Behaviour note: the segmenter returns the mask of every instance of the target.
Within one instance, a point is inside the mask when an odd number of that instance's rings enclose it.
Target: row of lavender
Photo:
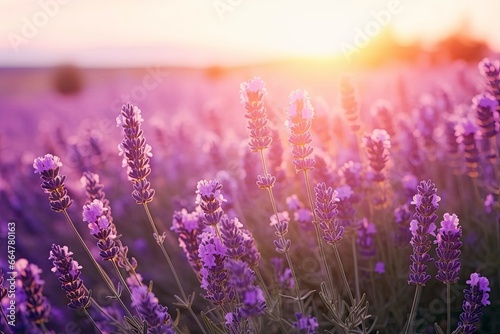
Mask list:
[[[263,175],[257,176],[257,187],[268,192],[272,215],[270,220],[275,236],[275,251],[284,257],[286,264],[275,262],[274,284],[269,286],[269,273],[261,273],[260,258],[253,236],[233,214],[224,212],[225,200],[220,181],[199,181],[194,211],[184,209],[175,212],[172,227],[204,291],[203,295],[212,305],[199,314],[194,311],[197,294],[187,294],[165,245],[167,233],[160,234],[148,206],[155,194],[149,183],[151,148],[145,141],[141,128],[142,118],[140,110],[129,104],[124,107],[116,122],[123,128],[124,138],[120,150],[129,179],[134,185],[133,198],[144,207],[156,240],[177,286],[176,305],[188,313],[173,320],[143,280],[136,259],[128,257],[128,248],[122,244],[111,214],[111,208],[97,174],[87,173],[85,178],[88,201],[83,210],[83,218],[97,242],[100,259],[111,262],[117,282],[113,281],[89,250],[67,212],[72,202],[65,187],[65,177],[60,174],[61,161],[55,156],[49,154],[34,161],[35,170],[43,179],[42,187],[48,194],[52,210],[63,213],[121,310],[111,311],[99,305],[81,279],[81,267],[66,246],[52,245],[50,259],[70,302],[68,306],[82,311],[101,333],[110,331],[164,333],[187,330],[181,320],[192,319],[198,325],[191,330],[203,332],[262,332],[264,328],[285,332],[296,330],[311,333],[321,328],[336,328],[342,332],[370,332],[381,326],[369,313],[378,313],[366,300],[376,295],[360,293],[364,282],[376,280],[362,276],[367,272],[357,265],[370,257],[370,267],[389,276],[396,275],[402,260],[407,269],[410,262],[397,257],[384,243],[395,231],[384,223],[384,217],[394,198],[391,181],[387,176],[393,155],[388,131],[379,129],[365,135],[352,88],[347,80],[342,83],[344,108],[359,149],[365,147],[366,155],[359,156],[362,163],[349,162],[342,169],[342,178],[332,178],[324,165],[313,157],[311,129],[314,111],[307,94],[301,90],[292,92],[287,112],[291,153],[296,173],[304,176],[304,197],[309,202],[305,206],[295,196],[286,199],[299,221],[304,220],[310,225],[303,231],[314,243],[289,236],[290,216],[278,210],[281,206],[273,193],[279,188],[280,175],[265,152],[274,143],[264,102],[266,92],[263,81],[257,78],[241,85],[241,95],[250,134],[250,150],[261,157]],[[410,203],[416,206],[413,219],[408,219],[410,201],[397,208],[400,221],[401,238],[413,247],[408,284],[416,285],[413,303],[404,316],[405,332],[414,332],[414,320],[423,288],[431,279],[426,265],[433,260],[431,238],[435,236],[437,279],[446,285],[447,294],[446,331],[436,326],[438,332],[451,333],[450,286],[459,280],[461,236],[462,229],[455,214],[446,213],[436,234],[436,223],[439,198],[435,184],[430,181],[413,182],[413,191],[417,190]],[[480,66],[494,95],[484,94],[474,99],[478,127],[467,119],[456,128],[460,139],[449,144],[459,153],[458,143],[463,143],[467,171],[478,191],[487,191],[486,204],[491,207],[498,193],[495,170],[485,173],[496,161],[497,108],[499,99],[498,67],[485,60]],[[17,264],[23,317],[28,327],[46,332],[50,313],[37,266],[22,259]],[[483,305],[488,305],[488,279],[472,272],[464,293],[463,309],[455,333],[471,333],[475,331]],[[303,241],[314,247],[319,271],[316,275],[320,285],[310,289],[297,268],[295,247],[304,247]],[[347,252],[342,244],[352,245],[353,267],[345,265]],[[319,175],[326,175],[324,180],[332,184],[319,183],[313,188],[311,183]],[[482,159],[476,143],[480,138],[486,158]],[[371,167],[364,179],[359,175],[367,166]],[[97,312],[106,320],[94,321]],[[387,112],[387,108],[381,106],[379,113]],[[376,253],[379,261],[372,263]],[[364,259],[357,261],[358,252]],[[355,217],[364,216],[360,223]],[[476,136],[480,128],[482,137]]]

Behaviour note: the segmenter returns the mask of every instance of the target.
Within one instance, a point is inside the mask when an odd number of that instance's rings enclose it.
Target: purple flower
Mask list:
[[[39,278],[42,271],[39,267],[32,263],[30,263],[25,259],[23,258],[16,261],[15,267],[17,272],[16,280],[18,280],[20,286],[22,297],[22,302],[19,303],[19,310],[31,321],[35,324],[39,324],[48,322],[51,307],[46,298],[44,297],[43,292],[45,282]]]
[[[476,325],[480,320],[482,308],[485,306],[490,304],[488,291],[490,291],[488,278],[482,277],[477,273],[472,273],[469,280],[465,282],[470,285],[470,289],[464,289],[464,300],[462,306],[463,312],[460,314],[458,326],[454,333],[459,333],[468,334],[476,332]]]
[[[485,210],[488,214],[492,212],[492,208],[495,202],[493,194],[492,195],[491,193],[486,196],[484,203]]]
[[[140,124],[144,121],[141,115],[141,110],[136,106],[128,103],[123,106],[120,114],[117,118],[117,126],[122,127],[124,138],[122,142],[119,146],[120,155],[124,156],[122,164],[124,167],[127,166],[127,175],[132,182],[134,189],[132,195],[137,204],[145,204],[151,202],[155,193],[146,177],[151,173],[150,162],[150,157],[152,157],[151,146],[146,143]]]
[[[389,159],[389,154],[388,150],[391,146],[390,137],[386,130],[380,129],[375,129],[372,133],[363,137],[363,143],[366,149],[366,153],[371,169],[375,172],[373,179],[375,181],[380,182],[385,180],[385,177],[382,171],[383,171]]]
[[[296,173],[314,169],[315,162],[314,158],[308,157],[312,154],[313,149],[310,145],[312,140],[310,131],[311,127],[312,119],[314,115],[314,110],[310,102],[307,92],[300,90],[295,90],[290,94],[289,99],[290,101],[287,110],[287,125],[291,131],[289,138],[289,141],[292,146],[293,165],[294,164]]]
[[[158,300],[152,292],[148,290],[147,286],[142,285],[142,286],[131,286],[132,298],[132,307],[136,308],[140,315],[142,320],[146,322],[148,326],[147,334],[174,334],[175,332],[172,326],[171,316],[168,313],[168,308],[159,304]]]
[[[218,224],[224,213],[221,207],[221,203],[225,200],[221,192],[222,186],[218,181],[214,180],[206,181],[208,180],[202,180],[198,182],[197,186],[196,195],[197,193],[196,203],[199,204],[203,212],[202,216],[204,224],[208,226],[214,226]]]
[[[357,132],[361,129],[359,107],[355,96],[355,92],[350,80],[350,77],[346,76],[342,76],[340,79],[340,88],[343,110],[344,108],[346,118],[353,132]]]
[[[338,203],[337,192],[330,187],[327,188],[325,183],[319,183],[314,189],[316,197],[315,202],[315,211],[319,226],[323,233],[323,239],[327,244],[332,245],[342,239],[344,227],[340,226],[336,218],[338,214],[336,201]]]
[[[499,75],[500,71],[500,64],[498,60],[492,62],[488,58],[484,58],[478,65],[479,71],[480,73],[487,81],[491,95],[497,98],[497,102],[500,95],[500,79]],[[498,111],[500,107],[497,103],[496,110]]]
[[[434,222],[437,218],[436,212],[438,208],[438,204],[440,197],[436,195],[437,189],[434,184],[429,180],[427,181],[421,181],[417,187],[418,192],[413,198],[412,204],[416,204],[414,218],[410,223],[410,229],[412,236],[410,243],[413,247],[413,253],[410,257],[412,263],[410,267],[410,271],[408,284],[423,285],[432,277],[427,274],[427,263],[433,260],[428,253],[431,247],[431,241],[428,235],[434,235],[435,226]]]
[[[249,267],[247,263],[238,260],[228,259],[226,262],[226,268],[229,273],[229,278],[228,283],[235,291],[241,304],[238,309],[241,311],[242,316],[247,317],[262,315],[266,306],[266,304],[263,292],[260,287],[255,286],[255,272]]]
[[[350,232],[355,231],[357,227],[354,220],[355,213],[353,197],[353,192],[350,186],[344,185],[336,189],[338,199],[337,206],[338,213],[337,218],[339,225],[343,227],[346,232]]]
[[[84,285],[82,280],[80,279],[82,267],[70,256],[74,254],[69,251],[67,246],[61,246],[53,244],[51,248],[49,260],[53,260],[53,265],[52,272],[55,272],[59,279],[62,288],[66,293],[67,298],[70,300],[68,307],[74,309],[84,309],[90,306],[90,297],[89,290]]]
[[[114,261],[118,258],[119,248],[115,242],[116,236],[107,217],[104,214],[106,209],[101,201],[95,198],[91,203],[84,205],[83,210],[83,217],[84,221],[88,222],[88,227],[92,236],[98,240],[97,245],[100,250],[99,255],[105,260],[110,260]]]
[[[245,82],[240,85],[241,102],[246,111],[244,117],[248,119],[248,123],[247,127],[250,131],[250,138],[249,147],[252,152],[256,152],[261,151],[269,147],[272,141],[271,134],[269,128],[267,114],[263,100],[267,92],[266,91],[264,82],[258,77],[257,77],[247,82]]]
[[[491,94],[487,93],[487,94],[476,95],[473,99],[473,108],[476,112],[478,125],[482,128],[482,134],[484,138],[491,138],[495,136],[498,132],[497,124],[494,115],[498,102]]]
[[[385,273],[385,266],[384,262],[378,261],[375,265],[374,272],[378,274],[382,274]]]
[[[458,138],[457,141],[463,145],[467,172],[469,176],[473,178],[478,177],[478,164],[480,159],[479,156],[479,152],[476,141],[476,135],[479,129],[475,121],[471,119],[467,118],[463,118],[460,123],[458,123],[455,129],[455,132]]]
[[[359,247],[359,251],[363,257],[368,258],[374,257],[376,254],[375,242],[374,237],[376,233],[376,229],[375,225],[371,222],[369,222],[367,218],[363,218],[360,223],[357,232],[357,237],[356,241]]]
[[[234,291],[228,284],[229,275],[228,271],[225,267],[226,255],[227,249],[216,235],[214,231],[209,231],[201,234],[201,242],[199,248],[199,255],[201,260],[202,266],[200,270],[201,282],[201,287],[206,291],[205,298],[212,302],[215,305],[224,304],[230,302],[234,299]]]
[[[197,275],[202,267],[199,255],[199,246],[201,241],[200,236],[205,226],[200,212],[196,211],[189,213],[184,208],[180,211],[175,211],[173,217],[172,225],[171,229],[176,233],[178,237],[179,245],[183,250],[186,255],[191,266]]]
[[[303,316],[302,313],[296,313],[296,317],[297,321],[293,323],[294,328],[298,329],[299,333],[311,334],[315,334],[317,333],[317,329],[319,326],[316,317],[310,316]]]
[[[290,268],[284,268],[284,260],[280,258],[272,258],[271,263],[273,267],[274,275],[278,283],[278,285],[281,291],[286,290],[291,290],[295,287],[294,282],[293,275]]]
[[[437,243],[436,253],[437,255],[436,267],[438,268],[438,273],[435,278],[444,283],[456,283],[459,279],[460,261],[459,263],[460,250],[459,250],[462,245],[460,239],[462,235],[462,230],[459,225],[459,221],[456,215],[454,214],[445,213],[436,237],[435,243]]]
[[[226,329],[228,330],[229,334],[236,334],[247,333],[248,329],[248,319],[242,315],[242,313],[240,309],[235,310],[237,311],[227,313],[225,316],[226,323],[225,321]]]
[[[49,194],[49,203],[52,210],[56,212],[60,212],[66,210],[74,201],[67,195],[67,191],[65,184],[66,176],[58,174],[62,165],[59,158],[50,154],[47,154],[43,157],[35,158],[33,165],[35,173],[39,173],[42,180],[43,181],[41,186],[44,191]]]

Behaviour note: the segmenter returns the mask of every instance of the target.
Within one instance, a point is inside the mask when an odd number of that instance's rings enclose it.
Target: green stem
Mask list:
[[[203,326],[198,318],[192,309],[192,302],[189,301],[185,292],[182,286],[176,270],[160,238],[161,238],[160,234],[159,234],[151,214],[148,207],[147,203],[143,203],[144,207],[153,231],[157,237],[157,243],[161,249],[164,256],[173,275],[177,285],[181,293],[185,306],[194,319],[201,330],[205,334],[207,334]]]
[[[405,330],[404,334],[408,334],[414,319],[415,318],[418,304],[419,304],[422,287],[422,285],[418,284],[417,284],[413,301],[412,306],[408,320]]]
[[[120,271],[118,267],[115,259],[112,260],[112,261],[115,271],[116,271],[119,278],[122,284],[129,294],[131,297],[132,295],[131,291],[129,288]]]
[[[447,304],[447,329],[446,333],[449,334],[450,334],[451,330],[451,316],[450,293],[450,282],[446,283]]]
[[[354,236],[351,239],[352,250],[353,254],[354,268],[355,286],[356,296],[356,300],[360,300],[361,295],[360,294],[359,280],[358,265],[357,259],[356,240]]]
[[[95,322],[93,318],[90,315],[84,307],[82,310],[92,323],[97,330],[98,332],[102,334],[102,332]]]
[[[353,296],[347,279],[345,272],[336,243],[334,243],[333,246],[334,252],[340,269],[344,284],[348,292],[349,297],[352,305],[354,306],[355,305]]]
[[[40,327],[42,331],[44,334],[49,333],[46,327],[44,322],[41,322],[40,325]]]
[[[130,317],[132,317],[132,315],[126,306],[121,299],[114,286],[111,280],[101,266],[100,266],[92,255],[89,249],[73,223],[66,209],[63,212],[69,224],[72,228],[78,239],[88,255],[92,262],[103,279],[108,287]]]

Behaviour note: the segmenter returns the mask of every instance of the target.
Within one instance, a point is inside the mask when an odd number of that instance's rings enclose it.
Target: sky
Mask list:
[[[382,26],[390,25],[404,44],[417,40],[429,45],[457,29],[478,38],[484,39],[500,51],[500,21],[497,16],[500,11],[500,1],[494,0],[299,0],[48,0],[0,0],[0,66],[35,66],[52,65],[62,62],[71,62],[84,66],[123,66],[152,64],[162,64],[184,66],[233,65],[291,57],[324,56],[345,54],[349,47],[361,48],[379,33]]]

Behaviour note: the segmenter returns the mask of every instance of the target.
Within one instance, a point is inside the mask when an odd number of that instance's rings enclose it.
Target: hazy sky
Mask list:
[[[411,41],[419,37],[429,44],[455,29],[489,40],[495,48],[500,49],[499,19],[500,1],[494,0],[299,0],[63,0],[0,0],[0,65],[35,65],[52,64],[61,61],[73,61],[83,65],[111,65],[155,63],[164,63],[185,65],[232,64],[284,56],[328,55],[342,53],[342,48],[360,41],[359,33],[377,35],[377,26],[390,23],[403,41]]]

